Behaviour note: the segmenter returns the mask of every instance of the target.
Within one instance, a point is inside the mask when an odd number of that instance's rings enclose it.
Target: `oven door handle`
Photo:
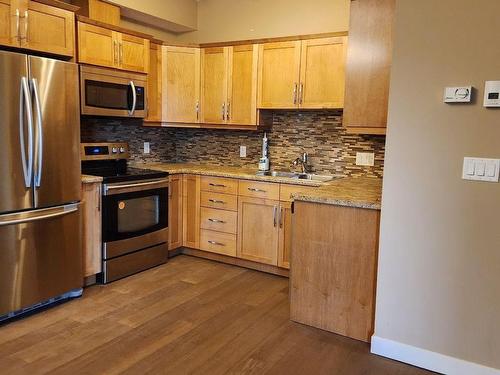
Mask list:
[[[168,187],[168,180],[160,180],[156,181],[152,181],[139,183],[130,184],[112,185],[105,185],[104,188],[104,195],[109,195],[114,193],[112,193],[108,194],[108,192],[112,192],[113,190],[132,189],[140,188],[159,185],[161,185],[157,187]]]

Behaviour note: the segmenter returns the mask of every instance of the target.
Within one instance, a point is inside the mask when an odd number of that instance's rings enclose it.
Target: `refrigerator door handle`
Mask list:
[[[41,187],[42,170],[43,162],[43,119],[39,94],[38,86],[36,78],[32,78],[31,81],[35,102],[37,124],[36,141],[35,163],[36,167],[35,176],[35,182],[34,187]]]
[[[22,164],[25,183],[25,187],[30,189],[33,170],[33,117],[27,77],[21,77],[20,86],[20,95],[19,118],[19,127],[20,143]],[[25,112],[26,110],[28,123],[28,160],[26,160],[25,133],[25,126],[24,122]]]
[[[79,203],[68,204],[68,205],[51,208],[34,210],[30,211],[10,214],[0,215],[0,226],[13,225],[27,223],[41,220],[63,216],[77,211],[78,209]]]
[[[128,111],[129,116],[133,116],[136,108],[137,100],[136,88],[134,82],[130,80],[129,84],[131,88],[132,92],[132,99],[133,97],[132,107],[130,111]]]

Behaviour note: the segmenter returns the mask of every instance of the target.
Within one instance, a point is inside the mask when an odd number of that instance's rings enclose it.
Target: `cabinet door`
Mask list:
[[[183,200],[182,204],[183,210],[183,246],[192,248],[199,249],[200,227],[200,176],[192,175],[183,175]]]
[[[149,52],[150,44],[149,40],[126,34],[121,33],[117,33],[119,48],[119,60],[120,62],[119,67],[123,70],[131,71],[143,73],[147,73],[149,68]]]
[[[230,124],[245,125],[256,125],[256,119],[257,81],[258,45],[242,45],[240,46],[229,47],[228,94],[226,113],[226,122]]]
[[[221,47],[217,48],[202,48],[201,53],[201,122],[206,123],[213,123],[220,124],[225,122],[226,118],[227,79],[228,51],[228,47]]]
[[[291,242],[292,238],[291,234],[292,226],[292,202],[280,202],[279,227],[279,237],[278,260],[278,266],[280,267],[290,269],[290,262]]]
[[[279,234],[278,217],[279,201],[269,200],[257,198],[239,197],[238,228],[238,239],[237,256],[244,259],[276,266],[278,257],[278,240]]]
[[[22,46],[27,49],[67,56],[74,56],[75,21],[73,12],[50,6],[32,1],[29,1],[27,15],[23,20],[21,29],[22,41]]]
[[[82,205],[83,223],[82,227],[83,239],[84,269],[84,276],[87,277],[101,272],[102,253],[101,246],[101,183],[84,183],[82,186]]]
[[[258,108],[296,108],[298,104],[298,88],[300,76],[300,65],[301,41],[268,43],[259,46],[259,51],[258,100]]]
[[[161,45],[153,43],[151,43],[150,48],[148,80],[147,91],[147,117],[143,121],[150,122],[161,122],[162,93],[161,91],[162,83],[161,67],[162,63]]]
[[[182,182],[183,180],[182,175],[170,175],[169,198],[168,214],[169,236],[169,250],[173,250],[182,246],[183,238],[183,192],[182,188],[183,186]]]
[[[385,134],[387,118],[390,76],[392,57],[393,23],[395,4],[395,0],[365,0],[365,1],[351,1],[349,36],[349,44],[347,50],[346,84],[343,123],[349,133],[374,134]]]
[[[164,46],[162,56],[162,90],[163,96],[162,117],[162,121],[167,122],[172,122],[195,123],[199,122],[200,72],[200,48],[174,47]]]
[[[11,14],[10,0],[0,0],[0,44],[6,46],[14,46],[19,43],[16,37],[16,16]],[[13,26],[13,30],[11,30],[11,26]],[[12,10],[15,12],[15,9]]]
[[[344,103],[345,73],[345,61],[347,37],[334,37],[330,38],[326,38],[307,40],[302,41],[301,64],[301,74],[298,97],[299,105],[302,108],[342,108]]]
[[[108,29],[78,22],[78,59],[80,63],[83,63],[107,67],[118,67],[118,43],[115,35],[116,33]]]

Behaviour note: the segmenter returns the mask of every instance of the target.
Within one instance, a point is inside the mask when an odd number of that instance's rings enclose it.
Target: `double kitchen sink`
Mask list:
[[[285,178],[295,179],[306,180],[321,182],[327,182],[333,180],[335,177],[327,175],[323,175],[307,173],[288,172],[282,171],[260,171],[255,174],[258,176],[265,176]]]

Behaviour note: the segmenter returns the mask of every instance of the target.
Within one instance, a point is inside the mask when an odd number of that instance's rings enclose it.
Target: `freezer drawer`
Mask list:
[[[80,223],[81,218],[79,204],[73,204],[53,208],[28,211],[0,216],[0,316],[29,306],[83,286],[83,273],[81,244]]]

